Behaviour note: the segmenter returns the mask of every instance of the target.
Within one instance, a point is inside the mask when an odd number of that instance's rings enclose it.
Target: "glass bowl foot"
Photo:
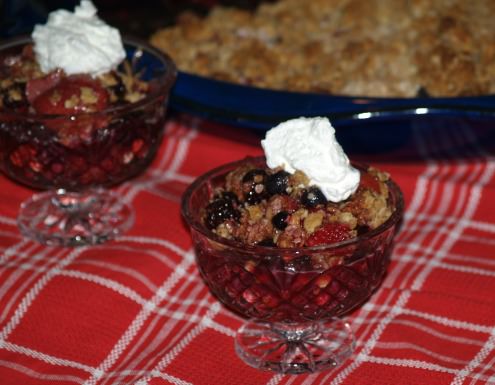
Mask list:
[[[252,321],[245,324],[238,330],[235,341],[236,352],[241,359],[249,365],[259,369],[270,370],[275,372],[292,374],[309,373],[334,368],[346,360],[352,354],[355,344],[354,335],[348,324],[338,319],[300,324],[274,324]]]
[[[122,202],[121,198],[109,191],[101,189],[97,189],[78,192],[69,192],[62,189],[36,194],[21,204],[17,220],[18,225],[22,234],[43,244],[54,246],[78,246],[99,244],[114,238],[128,230],[133,224],[134,216],[130,207]]]

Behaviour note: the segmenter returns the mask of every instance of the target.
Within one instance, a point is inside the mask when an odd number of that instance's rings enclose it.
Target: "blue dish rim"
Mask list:
[[[185,112],[222,123],[265,131],[282,121],[301,116],[326,116],[332,119],[342,120],[349,119],[361,119],[392,116],[410,116],[426,114],[485,114],[490,115],[495,113],[495,95],[488,95],[472,97],[420,98],[380,98],[339,96],[324,94],[292,92],[264,89],[221,81],[179,71],[177,80],[171,94],[170,107],[177,111]]]

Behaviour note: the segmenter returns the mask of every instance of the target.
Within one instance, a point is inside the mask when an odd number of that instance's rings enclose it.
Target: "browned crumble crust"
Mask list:
[[[300,0],[281,0],[273,4],[263,4],[254,12],[218,6],[204,19],[190,13],[183,14],[177,21],[176,26],[158,31],[151,37],[151,42],[171,55],[182,71],[227,81],[266,88],[298,91],[369,96],[413,97],[423,91],[432,96],[459,96],[495,93],[495,2],[491,0],[468,1],[460,0],[313,0],[305,2]]]
[[[390,176],[371,167],[365,172],[361,171],[361,183],[356,192],[348,199],[340,203],[327,202],[310,208],[303,204],[302,194],[308,189],[308,179],[300,170],[290,176],[287,189],[285,194],[265,195],[261,201],[252,204],[246,201],[246,184],[245,177],[251,170],[260,170],[251,164],[246,164],[227,174],[224,185],[216,188],[210,203],[226,194],[234,194],[237,200],[234,206],[239,212],[239,216],[235,218],[230,218],[215,226],[212,230],[221,237],[240,241],[250,245],[260,244],[276,246],[283,248],[307,246],[307,241],[310,236],[329,223],[337,223],[345,225],[351,238],[380,226],[391,216],[393,209],[390,205],[388,199],[389,190],[386,183]],[[288,212],[287,225],[283,231],[273,224],[273,217],[282,212]],[[264,169],[267,175],[273,175],[281,169]],[[208,220],[208,207],[203,215],[206,224]]]

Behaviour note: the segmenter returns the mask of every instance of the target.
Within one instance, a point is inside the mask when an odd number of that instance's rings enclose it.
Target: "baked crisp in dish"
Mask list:
[[[205,19],[188,12],[180,16],[175,26],[158,31],[151,37],[152,44],[169,53],[182,71],[231,82],[265,88],[306,92],[317,92],[356,96],[414,97],[423,94],[434,96],[468,96],[495,93],[495,24],[492,19],[495,14],[495,2],[491,0],[468,1],[460,0],[441,0],[432,2],[425,0],[314,0],[307,2],[299,0],[281,0],[275,3],[261,5],[254,12],[219,6],[214,8]]]
[[[0,50],[0,169],[13,179],[32,187],[46,189],[53,186],[77,191],[88,186],[117,184],[140,172],[152,158],[160,142],[164,122],[167,93],[175,77],[175,68],[169,59],[147,45],[125,39],[125,45],[129,50],[129,57],[117,67],[94,77],[87,73],[68,74],[63,68],[56,68],[46,73],[42,71],[39,61],[34,53],[32,39],[20,38],[6,43]],[[166,73],[157,71],[154,77],[142,77],[146,66],[144,60],[153,60],[151,54],[157,55],[156,64],[168,69]]]

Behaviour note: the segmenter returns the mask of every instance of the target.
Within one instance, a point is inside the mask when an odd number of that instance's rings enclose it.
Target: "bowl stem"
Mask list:
[[[22,204],[17,219],[18,226],[22,234],[43,244],[54,246],[78,246],[99,244],[116,237],[129,229],[133,225],[134,217],[132,209],[115,194],[110,191],[102,189],[90,189],[78,192],[70,192],[63,189],[36,194]]]
[[[348,324],[338,319],[302,323],[269,323],[254,321],[249,321],[238,330],[235,341],[236,352],[241,359],[249,365],[255,368],[290,374],[310,373],[337,367],[351,355],[354,349],[355,343],[354,335]]]

